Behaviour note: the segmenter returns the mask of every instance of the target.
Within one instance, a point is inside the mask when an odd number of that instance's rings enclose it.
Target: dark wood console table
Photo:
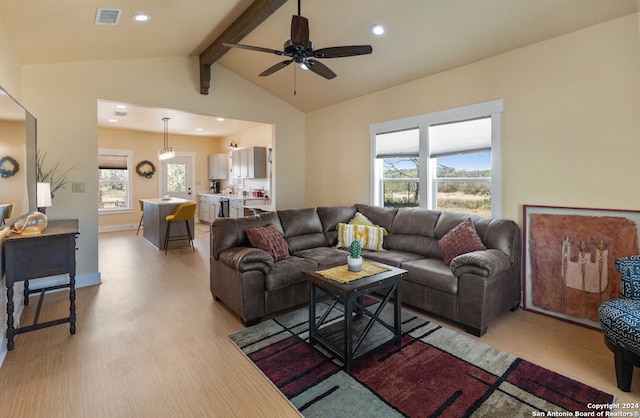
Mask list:
[[[79,233],[78,219],[70,220],[50,220],[46,228],[41,234],[33,235],[11,235],[5,239],[5,264],[7,295],[7,324],[6,337],[8,350],[12,350],[14,346],[14,336],[18,334],[64,323],[70,323],[70,333],[75,335],[75,326],[76,318],[75,309],[76,237]],[[39,314],[46,291],[69,288],[70,312],[69,317],[38,323]],[[41,293],[33,325],[14,328],[14,283],[24,281],[24,305],[28,305],[30,293]],[[64,274],[70,275],[68,283],[33,290],[29,289],[29,280]]]

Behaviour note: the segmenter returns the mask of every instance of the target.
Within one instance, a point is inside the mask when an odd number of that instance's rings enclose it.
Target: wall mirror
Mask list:
[[[36,118],[31,114],[4,89],[0,86],[0,214],[0,229],[7,228],[24,215],[36,210],[37,157],[36,126]]]

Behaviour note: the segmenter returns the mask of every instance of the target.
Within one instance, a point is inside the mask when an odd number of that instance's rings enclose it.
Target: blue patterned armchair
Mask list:
[[[634,366],[640,366],[640,255],[636,255],[617,259],[614,264],[621,275],[621,298],[609,300],[602,303],[599,308],[599,318],[605,338],[606,345],[614,354],[614,361],[618,388],[626,392],[630,392]]]

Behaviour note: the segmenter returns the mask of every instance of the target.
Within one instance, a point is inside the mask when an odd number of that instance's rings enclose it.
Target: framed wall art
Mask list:
[[[614,265],[615,259],[639,253],[640,211],[632,211],[524,205],[523,210],[524,261],[523,280],[523,309],[532,311],[585,326],[599,329],[598,308],[603,301],[620,296],[620,277]]]

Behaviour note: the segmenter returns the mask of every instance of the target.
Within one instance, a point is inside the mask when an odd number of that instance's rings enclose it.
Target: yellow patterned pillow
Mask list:
[[[353,218],[349,221],[349,224],[359,225],[376,226],[374,223],[369,220],[366,216],[359,212],[357,212]]]
[[[377,251],[384,251],[383,246],[383,237],[386,233],[386,231],[383,227],[364,225],[338,223],[337,227],[338,233],[338,239],[337,248],[349,248],[352,241],[358,237],[358,232],[363,230],[366,234],[362,240],[362,248]]]

